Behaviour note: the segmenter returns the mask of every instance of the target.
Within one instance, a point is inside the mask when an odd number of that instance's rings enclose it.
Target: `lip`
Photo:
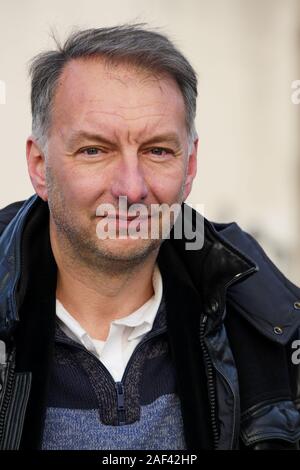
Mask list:
[[[128,222],[136,219],[141,220],[145,220],[150,218],[150,216],[136,216],[138,215],[132,216],[126,216],[118,215],[119,214],[111,216],[108,215],[107,218],[117,220],[123,220]]]

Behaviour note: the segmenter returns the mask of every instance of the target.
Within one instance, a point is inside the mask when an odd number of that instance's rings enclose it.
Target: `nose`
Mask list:
[[[115,171],[111,191],[115,199],[121,196],[126,196],[128,204],[140,203],[142,201],[147,197],[148,191],[145,179],[137,157],[128,156],[130,158],[124,158],[120,163],[115,169]]]

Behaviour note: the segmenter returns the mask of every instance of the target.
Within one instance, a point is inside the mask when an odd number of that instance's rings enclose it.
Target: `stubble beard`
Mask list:
[[[76,215],[73,211],[68,209],[68,205],[53,173],[51,168],[47,165],[46,170],[46,180],[48,195],[48,201],[50,213],[60,249],[68,259],[69,263],[74,266],[80,266],[94,272],[105,273],[111,276],[131,271],[138,267],[152,255],[158,254],[159,249],[164,239],[160,238],[156,239],[145,239],[133,240],[130,247],[121,247],[115,250],[109,248],[107,241],[111,244],[115,242],[120,245],[120,240],[99,240],[96,234],[96,228],[92,222],[93,218],[86,220],[90,220],[90,226],[85,226],[77,222]],[[182,202],[182,188],[177,202]]]

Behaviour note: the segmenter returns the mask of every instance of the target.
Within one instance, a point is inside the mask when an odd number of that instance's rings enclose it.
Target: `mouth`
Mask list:
[[[123,221],[129,222],[133,220],[139,220],[141,221],[146,220],[151,218],[151,216],[146,215],[148,216],[134,215],[132,216],[119,214],[115,214],[109,215],[109,214],[105,216],[101,216],[101,218],[106,218],[110,220]]]
[[[145,220],[150,218],[150,216],[136,216],[138,215],[132,216],[126,216],[118,215],[116,217],[112,217],[117,219],[115,220],[120,220],[131,221],[136,219],[141,220]]]

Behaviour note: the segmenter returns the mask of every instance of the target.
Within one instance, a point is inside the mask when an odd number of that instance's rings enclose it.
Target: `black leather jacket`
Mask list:
[[[300,320],[300,289],[287,280],[272,263],[255,240],[234,224],[215,224],[204,219],[205,236],[203,249],[195,251],[185,251],[185,240],[165,240],[161,248],[158,261],[164,279],[172,279],[167,288],[178,297],[170,296],[170,307],[177,312],[168,319],[169,336],[177,374],[188,448],[196,450],[203,448],[226,449],[297,449],[300,436],[299,392],[298,385],[299,366],[292,364],[292,340],[297,339]],[[27,363],[25,369],[17,365],[18,344],[23,344],[23,355],[31,348],[31,341],[16,342],[19,326],[26,321],[20,313],[31,273],[29,262],[36,248],[31,233],[47,223],[48,207],[37,195],[22,203],[16,203],[0,211],[0,361],[0,449],[13,449],[26,448],[23,433],[30,401],[39,395],[36,391],[43,379],[35,379],[37,358]],[[200,427],[202,408],[200,388],[204,384],[208,399],[209,430],[211,443],[201,444]],[[200,353],[203,358],[205,377],[198,372],[197,361]],[[42,405],[37,403],[36,407],[31,404],[31,414],[42,415]],[[192,293],[188,299],[181,294],[181,286],[186,284]],[[27,321],[26,334],[30,335],[34,327]],[[192,312],[191,321],[187,321],[187,310]],[[192,223],[199,214],[193,211]],[[42,259],[45,253],[34,254]],[[48,369],[43,362],[41,370]],[[36,446],[27,444],[28,448]]]

